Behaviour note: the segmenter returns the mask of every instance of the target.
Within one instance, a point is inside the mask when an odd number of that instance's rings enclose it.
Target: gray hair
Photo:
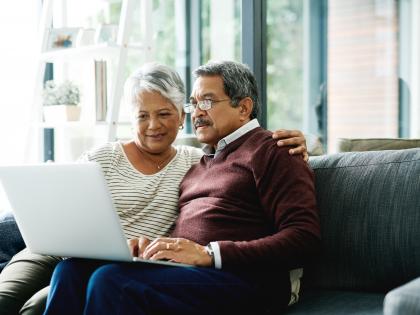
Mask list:
[[[185,90],[184,85],[178,73],[169,67],[158,63],[147,63],[132,73],[125,83],[124,90],[125,99],[134,109],[137,105],[139,100],[139,94],[144,91],[153,92],[158,92],[175,106],[181,116],[183,112],[183,107],[185,100]]]
[[[216,75],[221,77],[223,81],[225,95],[226,93],[232,101],[233,107],[237,107],[242,99],[249,96],[253,102],[253,109],[250,116],[251,119],[259,117],[260,107],[257,84],[255,77],[249,68],[249,67],[244,64],[232,61],[212,61],[199,67],[193,72],[196,77],[205,76],[212,76]]]

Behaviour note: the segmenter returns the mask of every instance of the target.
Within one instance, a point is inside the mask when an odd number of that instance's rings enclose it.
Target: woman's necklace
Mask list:
[[[152,164],[158,169],[156,170],[161,170],[165,165],[166,167],[167,162],[174,157],[176,152],[174,148],[171,148],[171,151],[169,155],[165,158],[162,161],[158,162],[152,159],[146,154],[141,151],[142,150],[137,149],[140,154],[141,152],[141,156],[151,163]]]

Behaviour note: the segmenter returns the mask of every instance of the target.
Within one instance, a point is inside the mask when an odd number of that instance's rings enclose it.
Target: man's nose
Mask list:
[[[207,115],[207,111],[200,109],[198,105],[197,105],[193,111],[191,117],[192,115],[192,118],[203,116]]]

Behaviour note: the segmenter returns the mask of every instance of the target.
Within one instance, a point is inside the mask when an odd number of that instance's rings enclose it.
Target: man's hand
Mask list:
[[[205,247],[189,240],[180,238],[157,238],[150,243],[144,251],[142,258],[154,260],[164,260],[198,266],[205,267],[210,267],[212,264],[212,259],[205,249]]]
[[[298,130],[288,130],[280,129],[273,132],[273,139],[278,140],[277,143],[278,146],[290,146],[294,147],[289,150],[289,154],[294,155],[302,154],[304,161],[308,161],[309,157],[307,151],[306,140],[302,132]]]
[[[127,241],[131,254],[134,257],[142,258],[143,256],[143,254],[146,248],[151,242],[150,240],[143,236],[138,237],[140,238],[131,239]]]

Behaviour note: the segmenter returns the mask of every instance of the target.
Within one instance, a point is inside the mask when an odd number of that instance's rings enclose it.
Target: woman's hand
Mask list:
[[[138,237],[140,238],[131,239],[127,241],[131,254],[134,257],[142,258],[143,256],[143,254],[146,248],[151,242],[150,240],[143,236]]]
[[[288,130],[280,129],[273,132],[273,139],[278,140],[277,143],[278,146],[290,146],[294,147],[289,150],[289,154],[294,155],[302,154],[304,161],[308,161],[309,157],[307,151],[306,140],[302,132],[298,130]]]
[[[198,266],[204,267],[208,267],[212,266],[212,259],[205,249],[205,247],[189,240],[181,238],[157,238],[150,243],[144,251],[142,258],[154,260],[164,260]]]

